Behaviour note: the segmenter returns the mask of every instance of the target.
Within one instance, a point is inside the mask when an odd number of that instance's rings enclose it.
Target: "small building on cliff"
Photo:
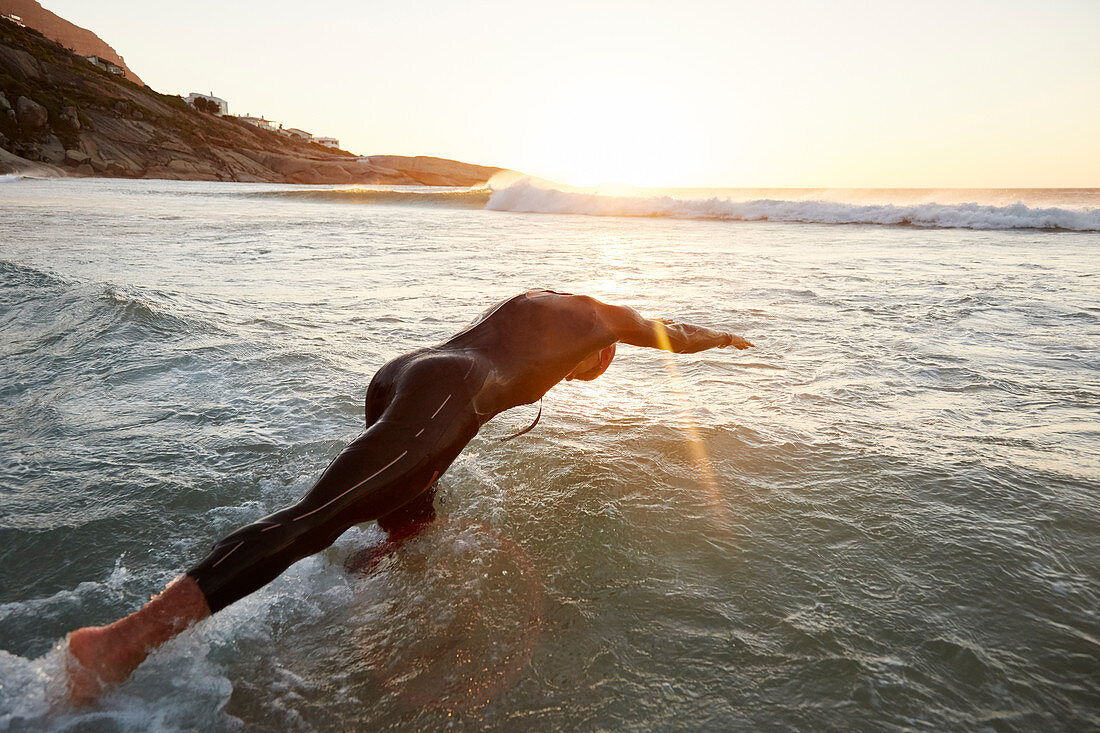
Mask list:
[[[91,64],[112,74],[120,76],[125,76],[125,70],[116,64],[97,55],[92,55],[83,57]]]
[[[313,135],[306,131],[296,128],[284,128],[280,131],[289,136],[297,137],[307,141],[313,140]]]
[[[267,130],[272,131],[276,131],[276,126],[275,122],[266,119],[262,117],[258,118],[246,115],[244,116],[238,117],[238,119],[248,124]]]
[[[192,92],[186,97],[185,101],[193,107],[198,99],[202,99],[209,103],[217,105],[218,109],[217,116],[222,116],[228,114],[229,108],[227,101],[217,97],[211,92],[207,94]]]
[[[312,141],[326,147],[339,149],[339,140],[331,137],[315,137]]]

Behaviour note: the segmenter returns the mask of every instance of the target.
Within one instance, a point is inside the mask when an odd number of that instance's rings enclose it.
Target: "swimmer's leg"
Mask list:
[[[67,639],[71,662],[67,675],[72,701],[80,703],[92,701],[106,685],[124,680],[155,647],[207,616],[266,584],[297,560],[324,549],[352,524],[375,519],[396,511],[430,487],[476,433],[479,425],[461,381],[447,380],[445,374],[427,373],[421,383],[399,392],[385,413],[331,463],[315,486],[300,502],[238,531],[216,544],[210,555],[134,614],[104,627],[87,627],[73,632]]]
[[[476,417],[457,403],[452,411],[436,396],[430,410],[412,409],[399,396],[387,411],[395,410],[400,419],[381,418],[338,456],[302,501],[234,532],[216,544],[207,558],[186,573],[201,587],[212,613],[267,584],[298,560],[327,548],[352,525],[393,515],[428,490],[478,430]],[[423,506],[417,509],[426,516]]]

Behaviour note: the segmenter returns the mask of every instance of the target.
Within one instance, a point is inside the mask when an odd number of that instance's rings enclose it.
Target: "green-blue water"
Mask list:
[[[1082,730],[1100,727],[1100,359],[1100,193],[1064,192],[995,193],[973,207],[915,199],[897,227],[898,194],[882,209],[837,200],[808,206],[803,193],[768,203],[678,203],[658,198],[610,199],[515,189],[505,196],[316,193],[280,186],[165,182],[7,180],[0,190],[0,729],[506,730]],[[363,578],[345,567],[383,538],[374,526],[352,529],[329,551],[299,563],[274,583],[162,647],[125,683],[85,711],[57,708],[56,642],[69,630],[126,615],[201,556],[217,538],[298,498],[362,424],[362,395],[374,370],[399,353],[444,339],[497,300],[535,286],[583,293],[661,316],[732,329],[759,348],[676,357],[624,346],[604,378],[552,389],[538,428],[513,442],[497,442],[534,418],[533,406],[491,422],[441,481],[438,523]]]

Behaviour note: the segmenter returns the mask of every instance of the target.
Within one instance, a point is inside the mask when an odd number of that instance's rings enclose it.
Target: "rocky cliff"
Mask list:
[[[467,186],[481,184],[503,169],[436,158],[389,156],[358,157],[276,132],[259,129],[233,117],[218,117],[194,110],[179,97],[161,94],[98,68],[34,30],[0,18],[0,173],[272,182],[319,184],[377,183]]]
[[[139,84],[143,83],[125,63],[121,55],[92,31],[80,27],[44,8],[34,0],[0,0],[0,15],[14,15],[20,17],[24,24],[38,31],[43,35],[82,56],[96,55],[121,67],[126,73],[126,78]]]

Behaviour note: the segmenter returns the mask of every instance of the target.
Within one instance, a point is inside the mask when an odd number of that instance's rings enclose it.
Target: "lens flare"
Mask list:
[[[681,415],[681,424],[687,449],[696,467],[701,485],[711,512],[720,528],[730,527],[728,506],[723,502],[712,461],[692,412],[693,404],[689,396],[673,355],[673,350],[665,325],[657,321],[654,330],[659,347],[664,353],[664,362],[672,384],[671,394],[676,401]]]

